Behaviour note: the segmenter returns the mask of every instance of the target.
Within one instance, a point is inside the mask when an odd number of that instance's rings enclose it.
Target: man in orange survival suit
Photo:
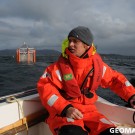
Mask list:
[[[110,128],[115,127],[106,117],[99,113],[94,104],[98,98],[96,94],[96,89],[100,86],[103,88],[109,88],[122,98],[131,104],[134,109],[135,107],[133,103],[135,100],[135,89],[125,77],[120,73],[110,68],[107,64],[102,61],[101,57],[97,54],[93,45],[93,37],[91,32],[88,28],[83,26],[79,26],[70,31],[68,35],[68,46],[69,47],[65,48],[64,54],[59,57],[58,61],[54,63],[47,67],[44,73],[41,77],[37,84],[38,90],[42,103],[49,113],[49,116],[46,121],[48,124],[53,134],[54,135],[99,135],[110,134]],[[122,133],[115,133],[120,135]]]

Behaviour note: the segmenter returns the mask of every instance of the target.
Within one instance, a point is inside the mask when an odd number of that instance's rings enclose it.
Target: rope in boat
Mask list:
[[[11,103],[16,102],[18,104],[18,108],[21,110],[18,112],[19,114],[19,119],[22,119],[20,117],[20,113],[19,112],[21,111],[22,115],[23,116],[22,121],[24,121],[26,127],[27,135],[28,135],[28,129],[29,131],[28,126],[28,124],[26,119],[23,118],[25,118],[23,110],[20,104],[18,99],[16,97],[12,96],[10,98],[9,96],[6,100],[7,103]],[[15,130],[15,131],[17,135],[16,127]]]
[[[0,101],[4,100],[11,97],[16,97],[20,96],[21,97],[27,95],[25,94],[29,95],[27,94],[33,94],[31,93],[36,92],[36,88],[32,88],[34,89],[25,90],[27,91],[20,92],[13,94],[5,96],[0,97]]]

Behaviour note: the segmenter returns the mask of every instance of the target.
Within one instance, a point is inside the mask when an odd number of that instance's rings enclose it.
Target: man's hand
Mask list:
[[[130,103],[131,107],[135,109],[135,95],[130,99]]]
[[[83,118],[83,114],[77,109],[73,107],[69,107],[67,110],[66,117],[76,119],[82,119]]]

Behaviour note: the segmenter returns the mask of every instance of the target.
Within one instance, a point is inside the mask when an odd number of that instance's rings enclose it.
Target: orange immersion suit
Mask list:
[[[89,135],[97,135],[101,132],[110,127],[115,127],[106,117],[98,112],[94,104],[98,97],[96,93],[96,88],[97,90],[98,85],[104,88],[109,88],[119,96],[127,101],[131,96],[135,94],[135,90],[133,86],[129,82],[122,74],[116,71],[111,68],[101,60],[99,60],[100,65],[94,66],[94,61],[94,55],[92,55],[92,46],[85,56],[81,58],[74,56],[67,48],[66,50],[67,56],[68,54],[68,59],[64,61],[60,60],[54,63],[47,67],[44,73],[40,78],[37,85],[38,90],[42,103],[49,113],[50,114],[46,121],[48,124],[53,134],[57,135],[58,130],[64,125],[76,125],[80,126],[85,130],[90,129]],[[71,118],[67,118],[64,114],[66,110],[70,105],[74,107],[81,111],[83,115],[83,119],[76,120]],[[88,76],[87,80],[83,86],[82,90],[78,91],[86,77],[88,73],[93,67],[95,69]],[[66,61],[70,62],[70,64],[66,66]],[[60,69],[64,66],[60,65],[65,65],[64,70]],[[93,72],[95,71],[99,71],[100,72],[97,74]],[[94,81],[94,76],[96,76],[95,79],[96,81]],[[96,84],[97,79],[99,82]],[[72,92],[68,91],[69,88]],[[100,68],[99,70],[96,68]]]

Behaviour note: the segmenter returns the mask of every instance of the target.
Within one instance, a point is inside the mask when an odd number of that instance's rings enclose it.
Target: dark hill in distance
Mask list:
[[[46,49],[42,50],[36,50],[36,55],[39,56],[43,56],[48,55],[46,56],[52,55],[50,56],[54,55],[56,56],[60,55],[60,52],[56,50]],[[15,56],[16,54],[16,50],[14,49],[6,49],[4,50],[0,50],[0,56]]]
[[[0,56],[14,56],[16,54],[16,50],[10,49],[12,50],[6,49],[4,50],[0,50]]]
[[[53,55],[57,56],[61,54],[62,53],[56,50],[46,49],[42,50],[37,50],[36,52],[37,56],[47,56],[45,55],[49,56],[47,55],[51,56]]]
[[[36,50],[36,56],[58,56],[62,53],[56,50],[46,49],[42,49],[44,50]],[[3,50],[0,50],[0,56],[16,56],[16,50],[14,49],[7,49]],[[124,57],[129,58],[135,58],[135,56],[130,56],[115,54],[99,54],[103,57],[107,57],[120,58]]]

